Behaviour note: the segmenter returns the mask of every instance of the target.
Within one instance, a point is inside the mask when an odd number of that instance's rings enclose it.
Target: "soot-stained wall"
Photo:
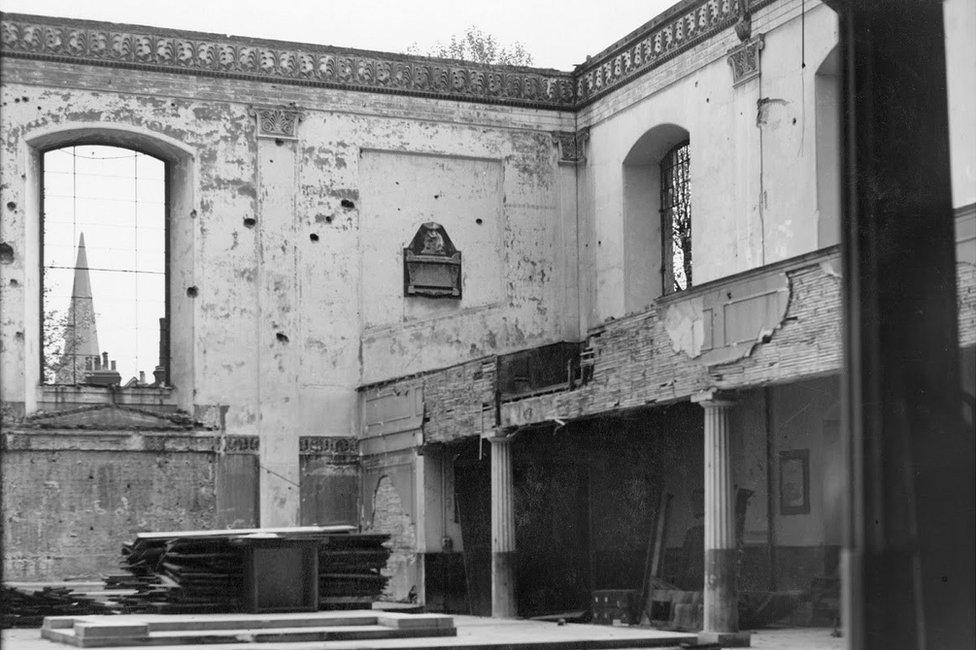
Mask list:
[[[79,450],[8,450],[3,455],[4,577],[9,580],[36,581],[94,578],[117,571],[122,543],[131,540],[136,533],[151,530],[193,530],[213,527],[216,517],[216,458],[213,453],[191,452],[101,451]]]
[[[696,477],[700,486],[703,461],[700,407],[685,403],[668,407],[650,408],[552,430],[543,428],[518,434],[514,443],[516,541],[518,557],[519,614],[528,615],[587,607],[591,589],[640,589],[662,493],[673,494],[668,523],[668,538],[682,540],[694,523],[688,507]]]

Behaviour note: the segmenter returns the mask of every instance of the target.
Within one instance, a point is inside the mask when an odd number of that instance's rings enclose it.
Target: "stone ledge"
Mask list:
[[[716,647],[728,648],[751,647],[751,634],[748,632],[700,632],[697,636],[699,645],[712,645]]]

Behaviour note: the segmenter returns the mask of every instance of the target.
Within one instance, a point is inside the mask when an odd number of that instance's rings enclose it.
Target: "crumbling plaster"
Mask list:
[[[80,124],[103,124],[119,130],[178,142],[192,161],[191,204],[171,213],[171,314],[187,313],[186,326],[172,328],[173,357],[183,354],[192,374],[177,377],[170,401],[189,412],[218,413],[226,433],[261,435],[262,523],[284,525],[298,521],[298,435],[350,435],[358,423],[357,387],[365,378],[379,379],[557,339],[564,320],[575,320],[576,307],[566,303],[569,264],[561,248],[564,225],[555,218],[557,153],[550,131],[570,129],[570,115],[549,111],[288,87],[142,71],[115,72],[81,65],[6,59],[2,89],[3,137],[0,155],[4,217],[0,239],[11,244],[14,259],[1,270],[4,309],[2,326],[3,402],[35,408],[45,400],[35,375],[39,314],[36,305],[39,222],[29,207],[26,142],[39,133],[74,129]],[[406,219],[387,213],[370,214],[369,225],[388,246],[372,250],[361,220],[377,189],[361,171],[362,160],[377,150],[400,158],[405,179],[415,180],[397,200],[415,207],[437,200],[419,193],[441,182],[432,177],[471,157],[492,161],[492,179],[471,178],[466,190],[488,197],[495,209],[476,225],[463,193],[456,193],[444,220],[453,219],[451,235],[472,262],[465,270],[469,288],[493,287],[464,293],[466,303],[418,308],[402,299],[402,249],[430,211],[418,207]],[[252,106],[297,104],[303,114],[295,140],[256,139]],[[364,273],[382,277],[390,273],[395,286],[381,294],[365,290]],[[386,313],[397,304],[400,317],[362,331],[364,313]],[[417,155],[436,163],[419,172],[410,165]]]

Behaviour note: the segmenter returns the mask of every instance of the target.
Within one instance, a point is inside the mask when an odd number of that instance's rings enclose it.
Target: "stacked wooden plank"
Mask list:
[[[0,628],[19,627],[39,627],[45,616],[105,614],[112,613],[108,607],[97,601],[77,593],[68,587],[45,587],[39,590],[25,590],[4,586],[0,592]]]
[[[285,529],[255,529],[141,534],[123,546],[121,565],[126,574],[109,576],[105,580],[106,588],[135,590],[129,593],[112,597],[123,613],[220,613],[240,611],[242,607],[244,555],[241,545],[234,543],[250,535],[277,535],[291,539],[314,539],[319,545],[319,609],[361,608],[378,599],[388,579],[381,573],[391,552],[384,545],[389,535],[353,534],[350,527],[304,527]]]
[[[388,535],[354,534],[356,535],[332,536],[319,545],[319,597],[320,609],[334,609],[362,607],[378,599],[389,578],[381,573],[386,564],[391,551],[383,545],[390,539]]]

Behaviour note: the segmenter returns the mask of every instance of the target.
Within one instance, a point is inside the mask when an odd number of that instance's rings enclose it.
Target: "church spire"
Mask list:
[[[56,379],[57,383],[81,383],[85,381],[85,377],[99,362],[99,350],[94,306],[84,236],[83,232],[79,238],[71,299],[64,329],[64,349]]]

